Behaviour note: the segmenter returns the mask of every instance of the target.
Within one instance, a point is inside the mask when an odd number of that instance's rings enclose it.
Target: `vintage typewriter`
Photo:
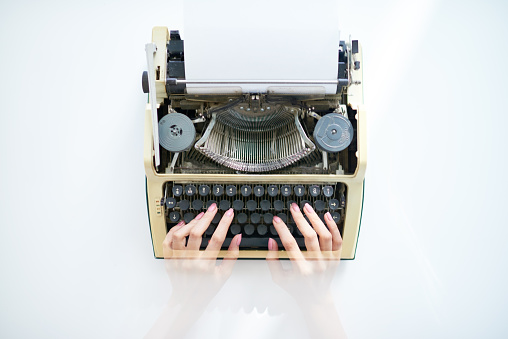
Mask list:
[[[255,81],[222,81],[216,89],[190,87],[191,82],[185,79],[184,43],[178,31],[170,31],[165,27],[155,27],[152,32],[152,42],[146,45],[148,71],[143,73],[143,91],[149,94],[149,102],[146,107],[144,153],[144,162],[146,174],[146,191],[150,225],[155,257],[162,258],[162,243],[168,230],[182,220],[188,222],[213,203],[217,203],[219,212],[204,235],[202,245],[204,250],[223,212],[232,207],[235,211],[235,217],[223,247],[225,251],[235,233],[242,233],[241,258],[263,258],[266,254],[269,236],[277,240],[283,250],[272,223],[273,216],[277,215],[285,222],[301,248],[305,249],[303,239],[291,216],[289,206],[293,201],[302,206],[308,202],[322,218],[328,210],[336,221],[343,238],[342,259],[354,259],[361,220],[366,163],[365,112],[362,107],[363,95],[362,84],[361,45],[355,40],[341,41],[337,53],[338,75],[335,81],[322,81],[268,80],[270,87],[263,93],[245,93],[236,85]],[[335,94],[324,93],[322,85],[333,83],[337,89]],[[212,81],[201,81],[204,86]]]

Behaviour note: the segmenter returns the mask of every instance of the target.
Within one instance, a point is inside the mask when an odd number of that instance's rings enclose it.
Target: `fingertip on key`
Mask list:
[[[212,212],[217,208],[217,207],[216,203],[214,203],[210,205],[207,211]]]
[[[333,221],[333,217],[331,216],[330,212],[328,212],[325,214],[325,218],[326,217],[328,221]]]
[[[311,206],[307,203],[305,203],[304,208],[306,212],[311,213],[313,212],[313,210]]]

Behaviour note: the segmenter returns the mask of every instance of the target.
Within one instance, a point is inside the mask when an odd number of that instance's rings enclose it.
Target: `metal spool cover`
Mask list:
[[[194,143],[196,133],[194,125],[190,119],[190,118],[183,114],[179,113],[169,113],[162,118],[159,122],[159,144],[165,149],[171,152],[181,152],[189,149]]]
[[[337,113],[329,113],[319,119],[314,130],[313,136],[319,149],[327,152],[334,153],[340,152],[349,146],[352,140],[354,133],[353,127],[350,121],[342,115]]]

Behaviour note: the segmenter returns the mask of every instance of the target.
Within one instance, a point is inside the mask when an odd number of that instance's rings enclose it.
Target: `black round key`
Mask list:
[[[176,207],[177,201],[176,203],[176,199],[171,197],[172,198],[167,198],[165,202],[166,206],[166,208],[171,209],[175,207]]]
[[[189,212],[184,214],[184,218],[183,218],[185,222],[185,223],[189,223],[190,222],[195,218],[195,214]]]
[[[326,222],[325,215],[323,213],[319,213],[318,216],[322,222],[326,224]]]
[[[279,191],[277,186],[275,185],[269,185],[267,189],[268,194],[270,197],[274,197],[278,195]]]
[[[323,211],[325,209],[326,205],[324,201],[320,200],[316,200],[314,203],[315,210],[318,211]]]
[[[283,185],[281,188],[281,192],[282,196],[287,197],[289,197],[291,194],[291,186],[289,185]]]
[[[334,221],[337,223],[340,221],[341,217],[340,213],[338,212],[334,212],[332,213],[331,214],[331,215]]]
[[[277,236],[278,234],[274,226],[272,224],[270,227],[270,231],[272,235]]]
[[[213,234],[215,230],[215,226],[211,224],[210,226],[209,224],[209,226],[205,232],[205,233],[207,236],[211,236]]]
[[[253,213],[250,215],[250,219],[252,223],[259,223],[261,219],[261,215],[258,213]]]
[[[169,214],[169,218],[171,222],[175,223],[179,221],[180,219],[180,213],[176,212],[172,212]]]
[[[339,208],[339,201],[336,199],[330,199],[328,203],[329,207],[331,210],[335,210]]]
[[[248,225],[245,225],[244,230],[245,234],[248,235],[252,235],[254,233],[255,229],[254,225],[250,224],[246,224]]]
[[[279,200],[275,200],[273,204],[274,205],[274,209],[277,211],[282,211],[284,207],[284,205],[283,201]]]
[[[209,195],[210,191],[210,187],[207,185],[200,185],[198,190],[200,195],[202,196],[206,196]]]
[[[259,186],[255,186],[253,190],[256,197],[260,197],[264,195],[264,188],[265,187],[257,185]]]
[[[183,211],[184,211],[188,210],[190,206],[190,202],[189,201],[184,199],[185,200],[180,200],[178,203],[178,207]]]
[[[322,191],[325,197],[332,197],[333,195],[333,187],[328,185],[326,186],[324,186]]]
[[[320,193],[320,187],[316,185],[312,185],[311,187],[310,185],[309,192],[312,197],[317,197]]]
[[[197,191],[195,186],[191,184],[189,184],[185,186],[185,191],[184,191],[187,196],[192,196],[196,194],[196,190]]]
[[[248,210],[251,211],[255,211],[257,207],[257,202],[253,200],[248,200],[250,201],[247,201],[246,205]]]
[[[226,192],[227,196],[230,196],[231,197],[236,195],[236,186],[232,185],[228,185],[226,188]]]
[[[263,216],[263,221],[264,219],[265,224],[271,224],[273,221],[273,214],[269,213],[265,213]]]
[[[201,210],[203,207],[203,202],[200,200],[193,200],[191,204],[193,209],[196,210]]]
[[[214,196],[216,196],[218,197],[223,195],[224,191],[224,189],[222,185],[214,185],[213,188],[213,192]]]
[[[230,230],[233,235],[239,234],[241,231],[241,226],[237,224],[233,224],[232,226],[231,224]]]
[[[222,217],[221,213],[217,212],[213,219],[212,218],[212,223],[217,224],[219,223]]]
[[[243,209],[244,205],[243,201],[241,200],[234,200],[233,202],[233,206],[234,210],[239,211]]]
[[[261,224],[257,226],[257,233],[262,236],[266,234],[267,232],[267,226],[262,224]]]
[[[285,224],[287,221],[287,215],[284,213],[278,213],[277,215]]]
[[[311,202],[308,200],[302,200],[300,203],[300,208],[303,209],[305,205],[305,204],[309,204],[312,208]]]
[[[294,187],[294,192],[296,196],[301,197],[305,195],[305,187],[302,185],[298,185]]]
[[[175,185],[174,187],[173,185],[172,191],[174,196],[178,197],[182,195],[183,191],[183,187],[180,185]]]
[[[208,200],[210,201],[207,201],[206,206],[207,209],[213,204],[215,203],[216,205],[216,201],[212,200]]]
[[[262,200],[260,203],[261,208],[263,211],[267,211],[269,210],[271,206],[270,201],[266,200]]]
[[[231,206],[231,205],[230,201],[226,200],[221,200],[219,206],[220,204],[220,209],[224,211],[228,210]]]
[[[247,222],[247,214],[243,213],[239,213],[237,217],[238,222],[241,224],[243,224]]]
[[[252,191],[251,187],[248,185],[242,185],[240,189],[242,196],[246,197],[250,195]]]

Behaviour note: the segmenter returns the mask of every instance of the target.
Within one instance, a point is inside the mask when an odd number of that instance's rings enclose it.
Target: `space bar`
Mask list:
[[[263,238],[257,238],[253,237],[253,238],[242,237],[240,245],[240,250],[268,250],[268,243],[269,237]],[[231,242],[232,238],[227,237],[222,245],[222,249],[227,249]],[[301,249],[305,249],[304,239],[296,238],[295,240]],[[201,249],[205,249],[210,239],[202,239]],[[283,246],[279,238],[272,238],[277,242],[279,249],[283,249]]]

